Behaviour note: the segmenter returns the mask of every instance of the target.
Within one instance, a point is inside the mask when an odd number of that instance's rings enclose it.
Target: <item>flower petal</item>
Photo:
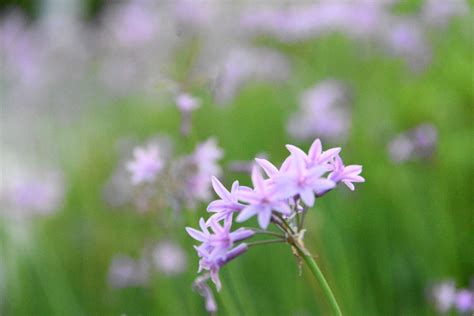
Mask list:
[[[260,213],[259,212],[261,208],[259,205],[250,205],[246,207],[239,213],[239,214],[236,220],[238,222],[242,222],[248,219],[258,213]]]
[[[272,163],[265,159],[257,158],[256,157],[256,161],[263,169],[267,175],[267,176],[272,177],[277,174],[278,174],[278,170]]]
[[[207,236],[203,233],[195,229],[190,227],[187,227],[185,228],[187,232],[192,238],[201,242],[205,242],[207,240]]]
[[[222,184],[216,177],[212,176],[212,184],[213,188],[217,195],[223,199],[228,201],[232,199],[232,197],[230,193]]]
[[[270,222],[272,212],[270,208],[269,207],[265,207],[264,210],[260,211],[258,217],[258,221],[259,225],[262,229],[266,229],[268,226]]]
[[[315,201],[315,197],[313,191],[309,189],[306,189],[300,192],[300,196],[303,201],[306,205],[306,206],[311,207],[313,206]]]

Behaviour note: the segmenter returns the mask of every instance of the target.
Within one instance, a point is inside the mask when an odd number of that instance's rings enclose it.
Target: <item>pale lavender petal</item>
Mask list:
[[[190,227],[187,227],[185,228],[189,235],[193,238],[199,241],[203,242],[207,240],[207,236],[201,232],[195,229]]]
[[[336,186],[336,183],[334,181],[327,179],[321,178],[323,179],[319,179],[313,183],[313,189],[316,193],[320,194],[319,193],[325,192],[332,189]]]
[[[245,207],[239,214],[236,220],[238,222],[242,222],[248,219],[258,213],[259,213],[260,209],[261,209],[259,206],[255,205],[248,205],[250,206]]]
[[[249,203],[257,203],[261,200],[260,199],[257,194],[253,191],[239,191],[238,196],[239,200]]]
[[[319,163],[324,163],[329,161],[335,157],[340,153],[341,149],[340,147],[336,147],[328,150],[323,153],[322,154],[320,158]]]
[[[300,192],[300,196],[303,201],[308,207],[312,207],[313,206],[315,201],[315,197],[313,191],[309,189],[307,189]]]
[[[279,212],[285,215],[290,215],[291,213],[291,209],[287,203],[285,202],[274,203],[273,206],[274,210]]]
[[[224,200],[230,201],[232,198],[231,194],[228,191],[216,177],[212,176],[212,185],[216,194]]]
[[[257,158],[256,159],[257,163],[262,167],[265,172],[269,177],[273,177],[274,175],[278,174],[278,170],[272,163],[265,159]]]
[[[223,211],[229,209],[229,203],[225,201],[221,200],[215,200],[208,205],[207,210],[209,212],[218,212]]]
[[[316,139],[312,144],[309,150],[308,155],[309,159],[312,161],[317,161],[317,160],[320,156],[322,152],[322,145],[320,139]]]
[[[257,167],[254,166],[251,177],[252,178],[252,182],[256,191],[261,193],[265,192],[265,187],[264,180]]]
[[[259,225],[262,229],[266,229],[268,226],[270,222],[271,216],[272,213],[270,208],[268,207],[266,207],[266,208],[260,211],[258,215],[258,221]]]

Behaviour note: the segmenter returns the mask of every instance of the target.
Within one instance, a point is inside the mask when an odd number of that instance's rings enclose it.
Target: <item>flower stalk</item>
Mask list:
[[[274,243],[286,243],[290,245],[294,255],[300,260],[304,261],[320,285],[332,309],[334,315],[338,316],[342,314],[335,297],[321,271],[311,255],[304,246],[303,240],[305,232],[304,223],[307,211],[314,206],[315,201],[334,188],[339,182],[354,190],[353,183],[364,182],[364,178],[360,176],[362,165],[344,165],[339,155],[341,148],[333,148],[323,152],[320,140],[315,140],[308,153],[293,145],[287,145],[290,154],[279,168],[264,159],[256,159],[258,166],[254,166],[251,177],[253,187],[242,186],[235,180],[230,191],[216,178],[212,178],[212,185],[220,199],[212,201],[207,207],[207,211],[214,214],[206,221],[202,217],[199,222],[201,231],[187,226],[189,236],[202,243],[195,248],[200,258],[199,271],[208,270],[210,278],[216,285],[217,291],[222,287],[218,274],[221,268],[230,261],[246,252],[249,247]],[[236,222],[242,222],[256,215],[260,229],[242,227],[232,232],[233,215],[237,213]],[[272,236],[273,239],[260,240],[252,242],[246,241],[258,234]],[[270,224],[282,232],[267,230]],[[266,178],[261,175],[260,168],[265,172]]]
[[[342,316],[342,313],[335,297],[331,289],[322,272],[314,259],[310,253],[303,247],[297,242],[293,242],[292,245],[297,251],[298,254],[303,260],[311,271],[313,275],[316,279],[320,285],[323,292],[326,297],[334,315],[338,316]]]

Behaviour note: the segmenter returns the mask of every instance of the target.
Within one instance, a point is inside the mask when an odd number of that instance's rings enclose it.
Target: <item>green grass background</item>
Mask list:
[[[426,298],[426,288],[431,282],[448,277],[456,279],[458,286],[467,286],[474,272],[473,237],[473,64],[472,27],[455,22],[441,35],[432,34],[433,60],[425,72],[411,72],[401,60],[381,54],[376,48],[366,48],[339,35],[333,35],[298,45],[272,45],[284,52],[292,61],[293,73],[287,84],[275,85],[252,83],[245,86],[234,101],[227,107],[216,107],[206,89],[198,87],[193,91],[203,99],[203,106],[194,114],[192,139],[185,142],[179,135],[179,114],[174,107],[132,98],[113,104],[95,104],[67,127],[50,117],[44,132],[65,172],[68,190],[64,207],[53,216],[30,222],[26,237],[21,234],[22,229],[5,223],[0,223],[2,263],[5,269],[3,299],[0,312],[4,315],[205,315],[203,301],[191,288],[197,266],[191,238],[185,234],[184,226],[196,226],[199,216],[207,216],[204,204],[195,212],[184,212],[185,218],[172,230],[164,230],[153,215],[140,215],[131,210],[120,212],[109,209],[102,198],[103,186],[116,167],[119,156],[115,148],[117,139],[131,136],[143,141],[159,132],[171,135],[177,144],[177,151],[182,154],[191,152],[197,141],[214,135],[225,152],[224,167],[228,161],[252,159],[257,153],[267,152],[275,163],[280,163],[287,154],[284,144],[292,142],[284,131],[288,115],[296,110],[299,94],[317,82],[330,77],[342,80],[353,90],[353,116],[351,133],[346,143],[325,145],[343,147],[342,156],[346,162],[363,164],[366,183],[358,185],[355,192],[340,188],[321,199],[309,213],[305,243],[317,258],[346,315],[431,315],[435,313]],[[220,315],[325,315],[330,312],[318,286],[305,266],[300,276],[297,263],[288,246],[278,244],[254,248],[222,269],[223,290],[217,296]],[[138,257],[145,241],[151,239],[171,238],[185,247],[189,260],[187,273],[174,277],[165,277],[155,273],[149,286],[112,291],[107,285],[107,271],[112,258],[118,252]],[[395,165],[387,157],[386,144],[394,134],[424,122],[432,122],[439,130],[439,145],[432,160]],[[225,172],[223,180],[228,186],[235,177],[248,185],[249,177]],[[310,143],[296,143],[306,149]],[[156,210],[168,214],[170,210]]]

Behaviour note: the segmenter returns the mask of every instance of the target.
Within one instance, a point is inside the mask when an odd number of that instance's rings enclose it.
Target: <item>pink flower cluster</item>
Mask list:
[[[209,270],[211,278],[219,290],[221,286],[218,276],[219,269],[228,262],[246,251],[251,244],[241,243],[236,246],[236,242],[242,241],[251,237],[256,233],[272,233],[266,230],[271,222],[278,223],[292,223],[296,215],[302,214],[309,208],[313,207],[317,199],[336,187],[338,183],[343,183],[354,191],[354,183],[365,182],[364,178],[360,176],[363,167],[359,165],[345,165],[339,155],[341,148],[334,148],[323,151],[321,142],[318,138],[312,144],[308,153],[293,145],[286,146],[290,153],[279,169],[266,159],[255,159],[258,165],[253,168],[251,177],[253,188],[239,185],[238,181],[234,182],[230,191],[223,186],[217,178],[213,177],[212,182],[213,188],[220,199],[211,202],[206,210],[214,214],[206,221],[201,217],[200,222],[201,231],[191,228],[186,228],[188,235],[202,243],[195,247],[200,258],[199,270]],[[254,216],[258,217],[258,224],[262,230],[240,228],[235,231],[231,232],[233,213],[237,213],[237,222],[242,222]],[[300,222],[292,230],[297,238],[302,238]],[[264,171],[266,178],[261,174],[260,167]]]

